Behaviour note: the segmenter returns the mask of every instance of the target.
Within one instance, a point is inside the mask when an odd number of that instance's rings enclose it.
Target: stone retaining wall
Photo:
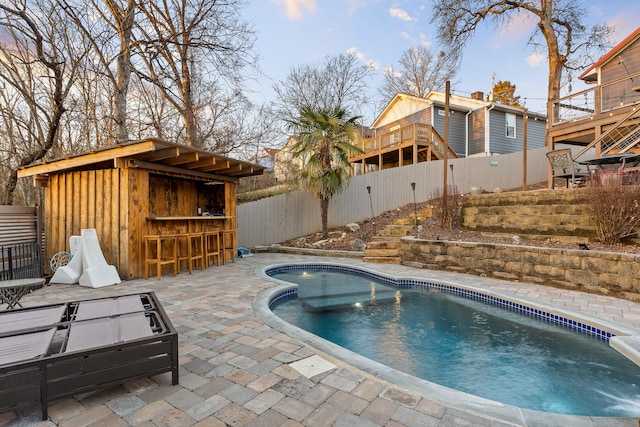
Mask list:
[[[544,248],[530,246],[423,240],[412,237],[403,237],[401,241],[401,263],[408,266],[429,269],[454,271],[515,281],[522,281],[619,297],[634,301],[640,301],[640,255],[597,251]]]

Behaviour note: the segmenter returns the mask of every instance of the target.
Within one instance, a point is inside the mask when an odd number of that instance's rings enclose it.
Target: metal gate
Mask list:
[[[0,280],[8,280],[24,278],[42,277],[42,248],[39,227],[37,208],[32,207],[0,206]]]

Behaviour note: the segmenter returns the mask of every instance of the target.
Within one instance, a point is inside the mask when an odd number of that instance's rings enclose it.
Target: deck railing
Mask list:
[[[432,126],[428,124],[412,124],[386,133],[362,140],[359,146],[364,152],[364,155],[384,149],[414,143],[423,146],[431,146],[431,148],[438,158],[443,158],[444,150],[444,140]],[[452,157],[458,157],[454,153]],[[454,152],[449,150],[450,155]]]
[[[552,124],[556,125],[561,123],[591,119],[600,114],[613,112],[617,109],[640,103],[640,73],[636,73],[623,79],[578,92],[559,99],[552,103]]]

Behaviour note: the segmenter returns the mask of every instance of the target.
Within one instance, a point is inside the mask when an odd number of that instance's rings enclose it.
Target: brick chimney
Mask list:
[[[471,98],[475,100],[484,101],[484,93],[481,91],[476,91],[471,94]]]

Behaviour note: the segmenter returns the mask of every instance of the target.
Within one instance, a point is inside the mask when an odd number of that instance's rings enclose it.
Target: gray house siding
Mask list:
[[[490,152],[493,154],[504,154],[516,152],[522,150],[524,138],[523,137],[523,117],[520,115],[516,115],[516,138],[510,138],[506,136],[506,115],[508,112],[497,110],[490,110]],[[531,149],[544,147],[545,121],[528,119],[528,129],[527,148]]]
[[[543,147],[545,146],[546,128],[546,120],[537,120],[530,117],[528,121],[528,132],[527,149],[529,150]]]
[[[449,146],[461,158],[466,156],[466,125],[465,121],[467,112],[459,110],[450,109],[449,132]],[[444,137],[444,108],[438,107],[434,107],[434,127],[441,136]]]
[[[469,118],[469,135],[468,139],[469,149],[468,155],[473,155],[483,153],[485,152],[485,109],[480,109],[473,111]]]

